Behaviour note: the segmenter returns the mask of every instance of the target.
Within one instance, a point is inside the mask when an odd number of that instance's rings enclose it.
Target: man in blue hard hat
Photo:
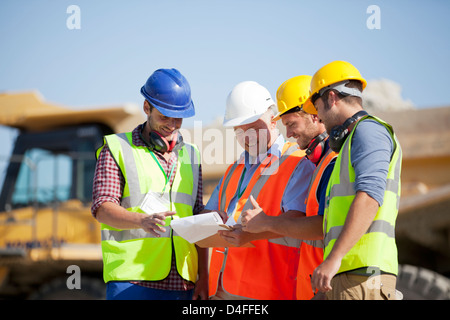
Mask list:
[[[148,79],[141,89],[141,93],[145,97],[144,110],[148,121],[139,125],[131,132],[108,135],[104,137],[104,144],[97,152],[97,162],[94,180],[92,214],[101,223],[102,247],[104,266],[103,276],[107,286],[107,299],[160,299],[167,300],[208,298],[208,250],[199,248],[173,233],[170,224],[171,220],[200,213],[204,208],[202,197],[202,176],[199,151],[195,145],[184,142],[179,131],[183,118],[194,116],[195,112],[189,84],[184,76],[176,69],[158,69]]]

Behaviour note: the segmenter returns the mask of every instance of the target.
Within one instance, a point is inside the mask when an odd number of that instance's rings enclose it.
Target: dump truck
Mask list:
[[[100,243],[100,224],[91,216],[92,184],[95,167],[95,150],[102,145],[104,135],[133,129],[137,123],[144,122],[144,115],[137,107],[130,105],[74,110],[44,101],[38,92],[0,93],[0,125],[16,129],[16,135],[11,156],[0,158],[4,175],[0,198],[0,299],[102,299],[105,295],[105,286],[102,279],[102,261]]]
[[[128,105],[77,110],[46,102],[38,92],[0,93],[0,125],[15,129],[15,137],[11,154],[0,159],[0,221],[0,299],[105,299],[105,285],[102,278],[102,261],[100,243],[100,225],[91,215],[92,182],[95,168],[95,150],[102,145],[105,134],[129,131],[146,120],[139,108]],[[400,266],[397,286],[404,299],[450,299],[450,182],[450,107],[375,113],[393,126],[403,148],[402,193],[396,230]],[[205,203],[229,164],[225,161],[213,162],[203,161],[204,197]],[[204,150],[210,150],[211,137],[188,128],[184,132],[186,140],[190,138]],[[216,124],[201,129],[223,130]],[[219,135],[227,138],[227,133],[223,132]],[[285,128],[279,124],[281,133]]]

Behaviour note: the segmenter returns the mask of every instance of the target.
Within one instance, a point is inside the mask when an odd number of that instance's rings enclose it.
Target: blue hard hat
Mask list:
[[[179,118],[185,118],[194,116],[195,112],[194,105],[191,98],[191,91],[189,83],[183,75],[176,69],[172,68],[173,69],[158,69],[151,75],[141,89],[141,93],[149,103],[150,103],[159,111],[164,115],[168,117]]]

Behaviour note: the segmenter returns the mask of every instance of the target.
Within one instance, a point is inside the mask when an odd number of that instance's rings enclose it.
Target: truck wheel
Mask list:
[[[399,272],[397,280],[397,288],[403,295],[403,300],[450,300],[450,279],[433,271],[419,267],[410,265],[399,265]]]
[[[106,287],[103,281],[95,278],[81,277],[80,289],[68,289],[66,282],[67,278],[57,278],[43,285],[36,291],[30,295],[29,299],[32,300],[102,300],[106,298]]]

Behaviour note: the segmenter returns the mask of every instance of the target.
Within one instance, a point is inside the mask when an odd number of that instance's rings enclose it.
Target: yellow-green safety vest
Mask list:
[[[342,231],[348,212],[356,193],[354,189],[355,173],[351,163],[351,143],[353,135],[358,124],[367,119],[372,119],[384,125],[388,130],[393,140],[394,150],[390,163],[384,195],[383,204],[378,210],[374,220],[367,231],[350,251],[343,257],[338,273],[366,267],[378,268],[380,271],[394,274],[398,274],[398,266],[397,249],[395,241],[395,224],[399,206],[401,185],[400,181],[402,154],[400,145],[391,126],[379,118],[372,116],[364,116],[356,125],[344,143],[338,156],[326,190],[326,200],[324,214],[324,241],[325,245],[324,254],[324,260],[329,255],[335,242]]]
[[[171,220],[192,215],[197,196],[199,176],[200,158],[200,153],[195,145],[186,143],[178,150],[177,168],[171,188],[165,188],[167,178],[156,158],[147,147],[133,145],[132,140],[132,132],[109,135],[104,137],[104,144],[97,152],[97,158],[106,143],[124,177],[125,181],[121,204],[126,210],[145,214],[141,207],[144,197],[150,192],[155,192],[168,200],[167,211],[176,211],[176,215],[166,218],[165,232],[159,238],[141,229],[121,230],[102,223],[101,228],[101,243],[104,267],[104,282],[117,281],[138,280],[157,281],[166,278],[171,270],[172,250],[175,250],[175,255],[177,270],[182,278],[195,283],[197,278],[198,264],[198,254],[195,246],[174,233],[170,225]]]

